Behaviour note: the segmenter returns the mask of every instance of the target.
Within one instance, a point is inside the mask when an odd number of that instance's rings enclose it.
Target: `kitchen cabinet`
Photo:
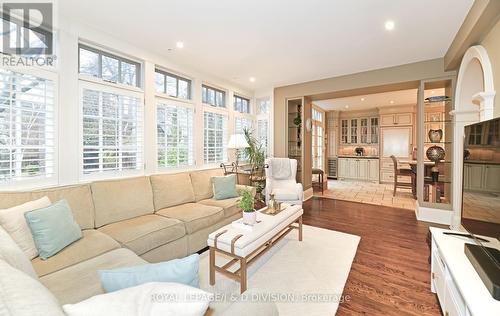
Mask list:
[[[379,181],[379,163],[378,159],[372,158],[342,158],[342,157],[338,159],[338,177],[341,178],[361,180],[372,181]]]
[[[337,155],[337,131],[338,127],[336,118],[331,117],[327,117],[327,146],[328,150],[327,155],[329,157],[336,157]]]
[[[379,130],[379,117],[367,117],[363,118],[343,119],[341,121],[341,135],[340,140],[341,144],[376,144],[380,141],[378,140]]]
[[[413,123],[413,113],[397,113],[395,114],[384,114],[380,116],[380,126],[411,126]]]
[[[464,189],[475,191],[498,192],[500,191],[500,165],[486,164],[464,163]]]

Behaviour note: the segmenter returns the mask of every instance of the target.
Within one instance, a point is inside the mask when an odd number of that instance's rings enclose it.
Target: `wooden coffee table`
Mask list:
[[[243,293],[247,288],[247,269],[248,265],[261,256],[286,235],[293,230],[298,229],[298,240],[302,242],[302,218],[303,210],[301,205],[286,205],[283,210],[275,215],[268,215],[261,213],[264,209],[259,210],[257,216],[259,223],[255,224],[252,231],[236,228],[229,224],[210,234],[207,241],[209,248],[209,253],[210,285],[215,285],[215,273],[216,271],[240,283],[240,292]],[[222,266],[216,266],[215,260],[218,253],[232,258]],[[239,262],[239,268],[233,272],[229,270],[233,265]]]

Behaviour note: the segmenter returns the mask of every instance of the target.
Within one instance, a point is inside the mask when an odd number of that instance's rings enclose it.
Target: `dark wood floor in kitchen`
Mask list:
[[[321,198],[313,198],[304,203],[304,224],[325,228],[357,235],[362,237],[343,294],[350,296],[350,301],[340,304],[337,315],[441,315],[441,313],[436,296],[430,292],[430,266],[428,262],[429,249],[426,240],[429,224],[417,221],[414,211],[409,210]]]

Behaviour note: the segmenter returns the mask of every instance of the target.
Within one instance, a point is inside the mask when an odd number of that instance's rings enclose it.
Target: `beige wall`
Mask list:
[[[496,95],[495,100],[494,117],[500,117],[500,60],[500,21],[496,23],[496,24],[480,44],[484,46],[488,53],[490,61],[492,65]]]
[[[307,96],[311,96],[314,101],[314,95],[329,94],[345,91],[352,93],[373,93],[380,92],[381,89],[387,91],[398,89],[393,87],[400,87],[401,89],[418,87],[418,81],[424,79],[437,78],[456,73],[454,72],[444,72],[443,58],[420,62],[370,71],[320,80],[280,87],[274,89],[274,157],[285,157],[287,153],[287,142],[286,135],[287,125],[286,100],[290,98]]]

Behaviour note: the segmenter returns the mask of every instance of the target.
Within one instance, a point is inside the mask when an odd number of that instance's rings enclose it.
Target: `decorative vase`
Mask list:
[[[434,162],[438,162],[443,159],[444,159],[445,155],[445,151],[442,147],[438,146],[432,146],[428,148],[426,152],[426,155],[428,159]]]
[[[270,197],[268,203],[268,213],[274,213],[276,210],[276,203],[277,205],[275,198],[274,199],[274,194],[270,194]]]
[[[256,222],[256,212],[257,211],[253,210],[249,212],[245,211],[243,211],[243,223],[248,225],[252,225],[253,226]]]
[[[433,130],[435,129],[430,129],[428,133],[429,140],[434,143],[437,143],[441,141],[443,134],[443,130],[441,129]]]

